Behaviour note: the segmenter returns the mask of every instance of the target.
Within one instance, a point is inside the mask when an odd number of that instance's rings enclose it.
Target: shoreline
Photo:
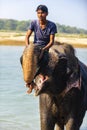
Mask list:
[[[26,32],[0,32],[0,46],[2,45],[9,46],[7,45],[14,46],[25,46],[25,40]],[[78,48],[87,48],[87,36],[86,35],[82,35],[82,36],[78,34],[60,34],[55,36],[55,41],[62,42],[69,44],[71,44],[73,47]],[[30,42],[33,42],[33,37],[34,37],[32,33],[32,36],[30,38]]]
[[[8,39],[6,40],[0,40],[0,46],[4,45],[5,46],[25,46],[25,41],[23,40],[16,40]],[[75,43],[69,42],[62,40],[57,40],[55,41],[67,43],[71,45],[76,48],[87,48],[87,44],[83,43],[76,43],[78,42]],[[30,42],[32,42],[31,40]]]

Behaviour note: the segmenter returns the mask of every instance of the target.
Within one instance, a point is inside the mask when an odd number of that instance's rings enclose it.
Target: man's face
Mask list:
[[[41,20],[45,20],[47,15],[48,15],[48,13],[41,11],[43,10],[39,10],[37,11],[37,15],[40,21]]]

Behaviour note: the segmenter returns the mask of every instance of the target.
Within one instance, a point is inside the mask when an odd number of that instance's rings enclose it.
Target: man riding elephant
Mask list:
[[[36,10],[37,14],[38,20],[35,20],[31,22],[29,29],[27,32],[26,37],[26,46],[30,45],[29,44],[29,40],[32,33],[33,31],[34,33],[34,44],[38,44],[41,48],[41,52],[39,58],[41,59],[42,56],[44,52],[49,50],[49,48],[53,45],[55,36],[55,33],[57,33],[57,28],[55,24],[55,23],[52,22],[46,19],[46,18],[48,14],[48,8],[44,5],[39,5]],[[25,85],[30,88],[27,92],[28,93],[30,93],[32,90],[32,85],[28,84]]]

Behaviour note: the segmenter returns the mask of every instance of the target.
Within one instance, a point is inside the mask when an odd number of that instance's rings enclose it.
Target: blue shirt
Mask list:
[[[31,22],[29,29],[33,31],[34,31],[34,43],[37,44],[44,45],[44,46],[48,44],[50,40],[50,35],[53,34],[57,33],[57,29],[56,24],[52,22],[47,20],[47,24],[45,28],[43,29],[42,30],[39,24],[39,21],[37,20],[35,20]]]

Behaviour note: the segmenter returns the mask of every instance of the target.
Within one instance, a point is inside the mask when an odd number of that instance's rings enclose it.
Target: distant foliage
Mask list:
[[[31,20],[24,21],[20,21],[11,19],[0,19],[0,30],[5,30],[9,31],[7,30],[20,31],[27,31],[29,27]],[[82,29],[74,27],[67,26],[63,25],[61,25],[58,23],[56,23],[57,27],[58,33],[62,33],[77,34],[87,34],[87,30]]]
[[[79,28],[67,26],[58,24],[59,23],[56,23],[58,32],[60,33],[64,33],[75,34],[87,34],[87,30]]]

